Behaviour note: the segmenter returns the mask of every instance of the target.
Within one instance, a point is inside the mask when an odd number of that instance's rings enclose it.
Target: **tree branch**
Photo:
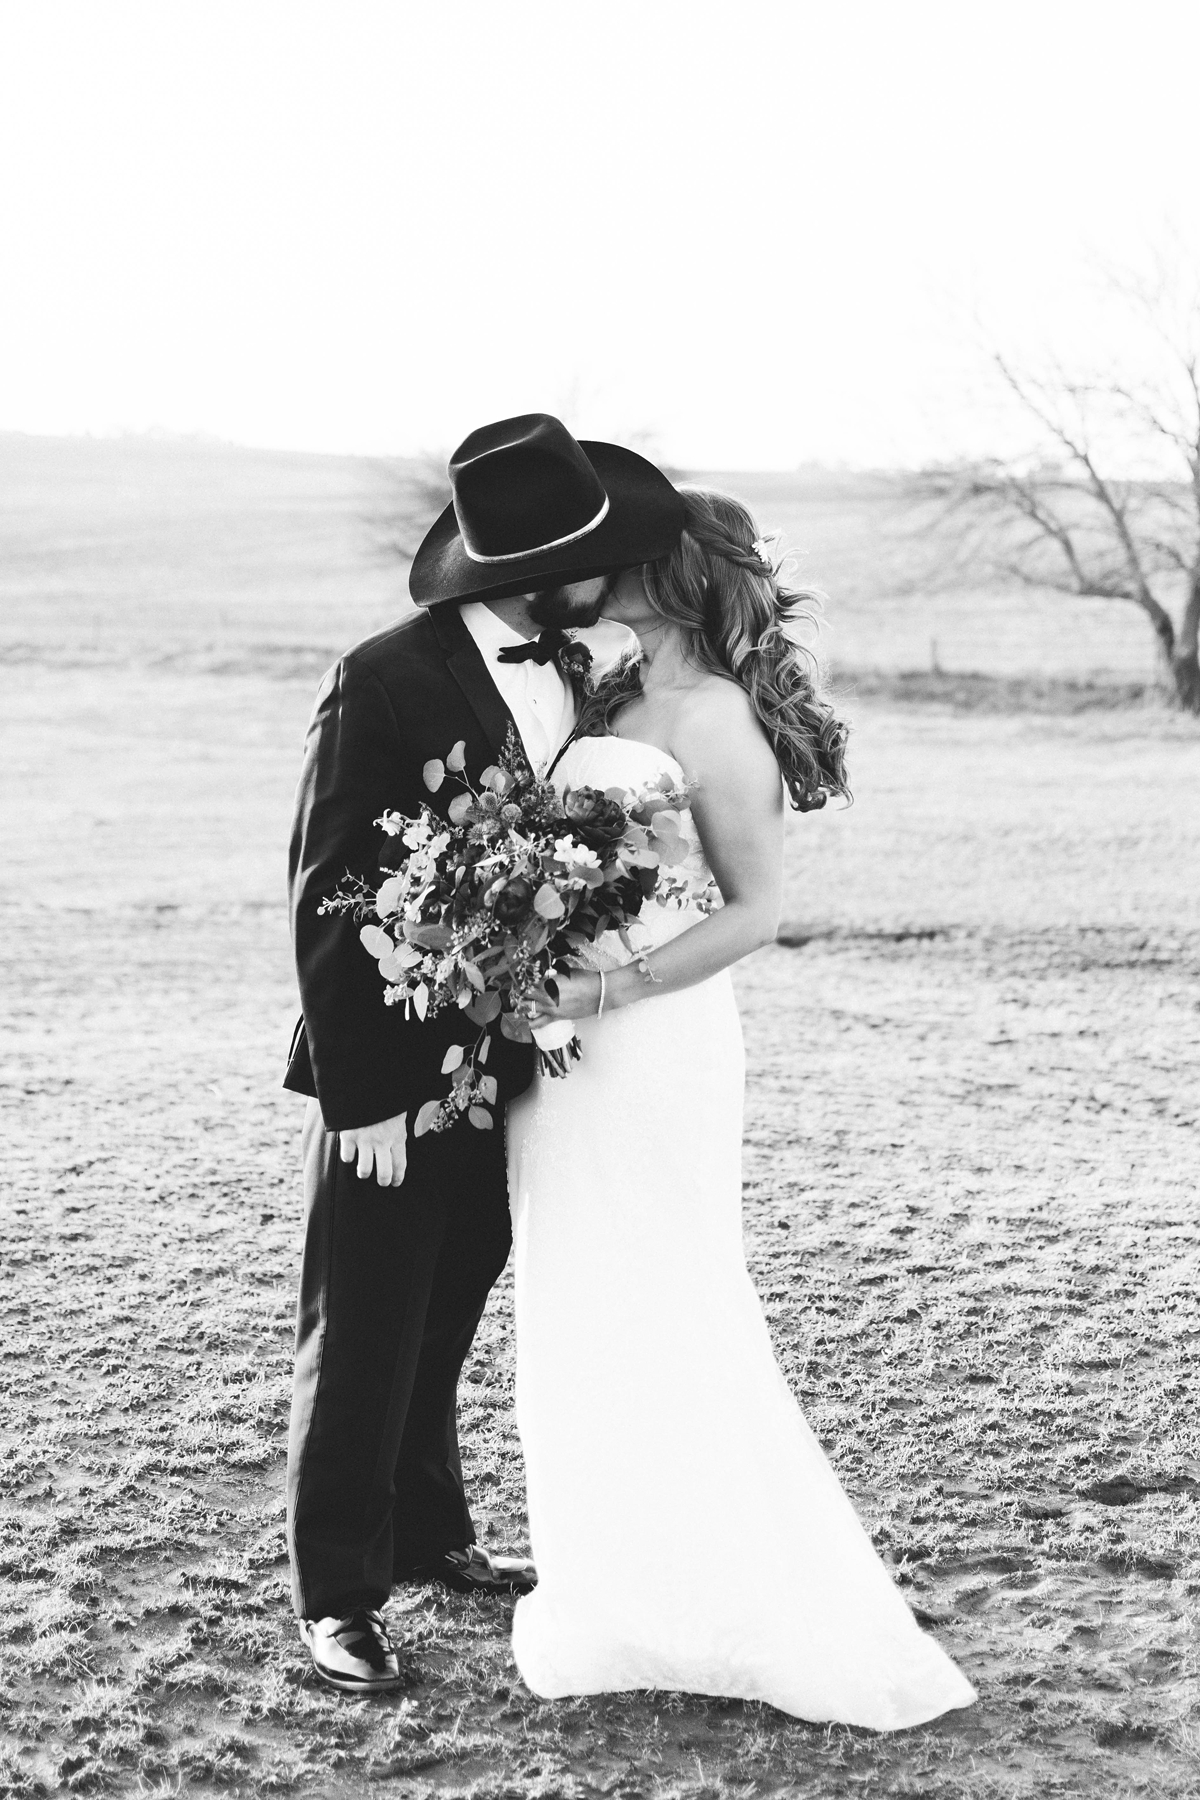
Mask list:
[[[1128,527],[1125,509],[1097,466],[1085,430],[1078,440],[1043,406],[1032,397],[1029,384],[1021,382],[1002,355],[996,354],[996,363],[1014,395],[1054,437],[1085,472],[1092,494],[1109,515],[1124,553],[1131,578],[1136,587],[1136,599],[1152,617],[1157,606],[1133,536]],[[1078,390],[1064,381],[1064,389],[1076,402]]]

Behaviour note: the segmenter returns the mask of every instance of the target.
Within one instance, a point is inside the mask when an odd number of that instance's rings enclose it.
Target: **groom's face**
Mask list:
[[[528,607],[529,618],[540,628],[586,628],[597,623],[615,576],[607,575],[536,592]]]

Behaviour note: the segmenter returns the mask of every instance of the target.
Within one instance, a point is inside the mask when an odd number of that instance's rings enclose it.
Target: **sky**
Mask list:
[[[981,343],[1024,353],[1046,343],[1101,364],[1114,353],[1112,310],[1097,297],[1098,266],[1140,264],[1165,237],[1197,230],[1193,91],[1200,58],[1200,9],[1190,0],[829,3],[796,0],[190,0],[0,0],[0,429],[56,434],[161,429],[277,447],[371,453],[445,452],[480,423],[533,409],[559,413],[579,435],[620,439],[691,468],[791,468],[806,461],[886,467],[986,449],[1002,429],[977,382]]]

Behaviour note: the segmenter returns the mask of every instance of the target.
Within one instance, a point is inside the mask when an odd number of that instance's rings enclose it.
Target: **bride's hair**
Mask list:
[[[757,550],[758,532],[750,512],[733,497],[711,490],[684,488],[685,524],[678,546],[667,557],[641,567],[645,591],[654,609],[680,629],[685,655],[693,665],[743,686],[773,749],[794,807],[802,812],[822,807],[831,794],[850,799],[845,763],[846,727],[819,688],[819,669],[814,655],[791,634],[797,625],[814,621],[804,605],[821,602],[818,590],[783,587],[773,564]],[[641,689],[636,663],[631,663],[600,684],[595,697],[595,720],[600,729]]]

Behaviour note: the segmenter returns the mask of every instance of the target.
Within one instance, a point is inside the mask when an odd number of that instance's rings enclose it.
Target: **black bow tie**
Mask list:
[[[563,630],[556,628],[548,628],[540,633],[537,639],[530,640],[520,645],[505,646],[497,652],[497,661],[513,664],[531,660],[543,666],[553,661],[567,648],[571,641]]]

